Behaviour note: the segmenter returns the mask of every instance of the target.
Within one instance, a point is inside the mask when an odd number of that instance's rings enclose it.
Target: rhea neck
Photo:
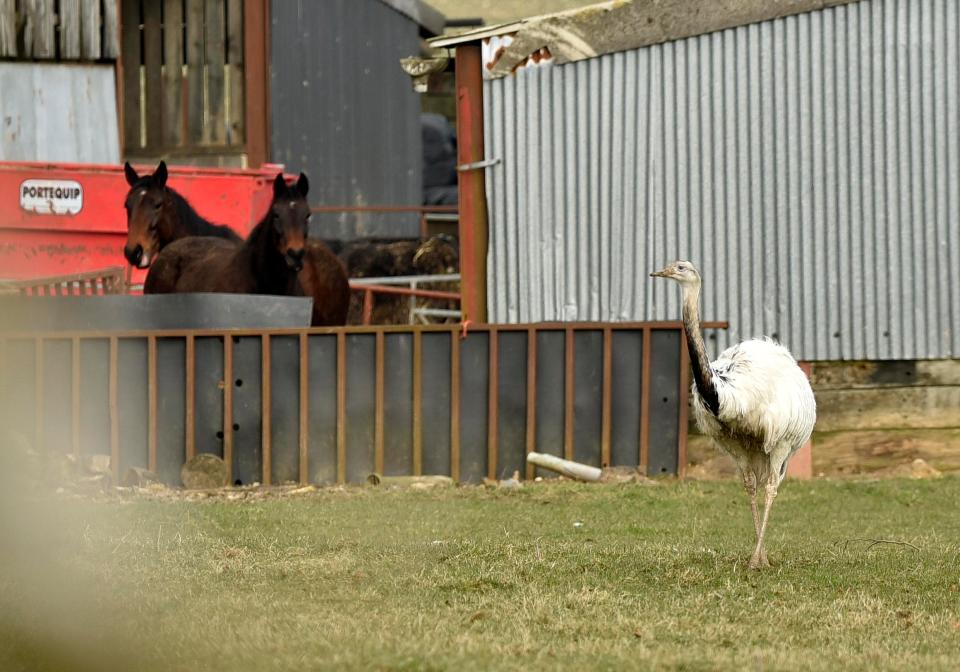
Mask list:
[[[682,316],[685,335],[695,382],[698,391],[705,404],[716,417],[719,413],[719,398],[713,374],[707,354],[701,331],[698,307],[700,288],[700,283],[698,279],[695,283],[682,283]]]

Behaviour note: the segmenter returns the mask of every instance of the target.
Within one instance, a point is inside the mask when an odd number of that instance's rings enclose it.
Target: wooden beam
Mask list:
[[[270,103],[269,70],[270,59],[269,0],[244,0],[244,68],[245,84],[244,89],[247,161],[249,167],[256,168],[270,160]]]

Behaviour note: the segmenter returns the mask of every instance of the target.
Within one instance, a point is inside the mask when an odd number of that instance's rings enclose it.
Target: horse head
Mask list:
[[[306,198],[309,186],[306,175],[301,172],[298,180],[292,185],[287,185],[281,172],[274,180],[274,195],[271,207],[271,218],[277,250],[291,270],[299,271],[303,265],[309,231],[310,208]]]
[[[127,242],[124,248],[124,255],[129,263],[138,268],[147,268],[159,252],[163,241],[170,238],[172,224],[171,219],[175,214],[175,204],[170,190],[165,187],[168,174],[165,162],[161,160],[154,174],[139,175],[129,163],[125,163],[124,168],[126,179],[130,187],[125,200],[125,208],[127,212],[128,232]]]

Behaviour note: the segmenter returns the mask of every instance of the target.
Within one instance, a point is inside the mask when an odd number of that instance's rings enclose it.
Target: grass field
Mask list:
[[[960,661],[960,477],[930,480],[787,482],[775,506],[768,546],[773,568],[760,574],[746,569],[754,535],[745,496],[735,482],[668,482],[654,487],[541,484],[513,492],[468,488],[426,492],[389,492],[355,489],[256,502],[67,501],[44,506],[5,507],[0,643],[2,669],[94,669],[204,670],[447,669],[956,669]],[[868,538],[904,542],[871,544]]]

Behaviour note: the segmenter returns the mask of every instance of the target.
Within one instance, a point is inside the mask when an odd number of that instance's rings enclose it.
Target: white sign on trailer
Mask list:
[[[20,184],[20,205],[23,210],[40,214],[49,214],[62,215],[67,214],[76,215],[81,211],[83,204],[83,191],[81,186],[77,181],[67,180],[27,179]]]

